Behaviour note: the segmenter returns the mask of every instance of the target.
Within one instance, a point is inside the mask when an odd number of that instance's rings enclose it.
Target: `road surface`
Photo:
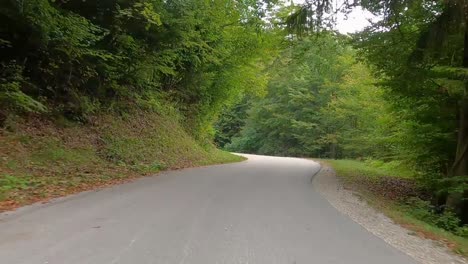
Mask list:
[[[312,188],[311,178],[319,169],[319,164],[308,160],[247,155],[250,160],[240,163],[189,169],[164,173],[100,191],[83,193],[43,205],[34,205],[0,217],[0,263],[11,264],[150,264],[316,264],[415,264],[410,258],[385,243],[337,211]]]

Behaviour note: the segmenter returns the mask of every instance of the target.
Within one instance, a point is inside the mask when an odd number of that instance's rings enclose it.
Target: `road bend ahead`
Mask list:
[[[337,211],[312,188],[311,176],[320,169],[318,164],[309,160],[248,155],[249,160],[240,163],[182,170],[164,173],[100,191],[84,193],[47,204],[28,207],[11,214],[0,216],[0,264],[105,264],[109,263],[144,264],[150,263],[161,264],[299,264],[407,264],[414,263],[409,257],[391,247]]]

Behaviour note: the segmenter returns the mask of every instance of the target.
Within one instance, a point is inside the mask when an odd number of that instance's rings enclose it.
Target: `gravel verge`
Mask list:
[[[340,182],[339,182],[333,169],[322,164],[322,168],[313,179],[313,187],[320,193],[339,211],[346,215],[372,233],[397,249],[405,253],[413,258],[418,262],[424,264],[468,264],[466,259],[453,253],[446,247],[442,243],[412,235],[412,231],[406,229],[395,223],[388,217],[372,208],[368,204],[357,197],[352,191],[344,189]]]

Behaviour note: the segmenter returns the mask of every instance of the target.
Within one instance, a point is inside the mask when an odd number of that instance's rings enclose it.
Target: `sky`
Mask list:
[[[359,7],[355,7],[351,12],[351,13],[346,16],[340,13],[337,16],[337,23],[336,27],[339,32],[344,34],[349,33],[353,33],[359,31],[363,29],[370,24],[368,18],[374,20],[376,18],[371,13]],[[292,0],[298,4],[304,3],[304,0]],[[339,6],[342,0],[334,0]]]
[[[348,33],[353,33],[359,31],[363,29],[370,24],[368,19],[372,19],[375,17],[371,13],[359,7],[353,10],[346,18],[344,14],[338,14],[337,19],[337,24],[336,26],[338,31],[343,34]]]

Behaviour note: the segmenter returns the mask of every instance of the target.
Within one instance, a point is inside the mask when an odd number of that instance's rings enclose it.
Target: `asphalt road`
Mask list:
[[[241,163],[214,166],[169,172],[99,191],[83,193],[43,205],[34,205],[0,217],[0,264],[112,264],[117,263],[140,264],[183,264],[329,264],[333,263],[360,264],[415,264],[410,258],[385,243],[337,211],[312,188],[311,177],[320,168],[317,163],[302,159],[266,157],[249,155],[249,160]]]

